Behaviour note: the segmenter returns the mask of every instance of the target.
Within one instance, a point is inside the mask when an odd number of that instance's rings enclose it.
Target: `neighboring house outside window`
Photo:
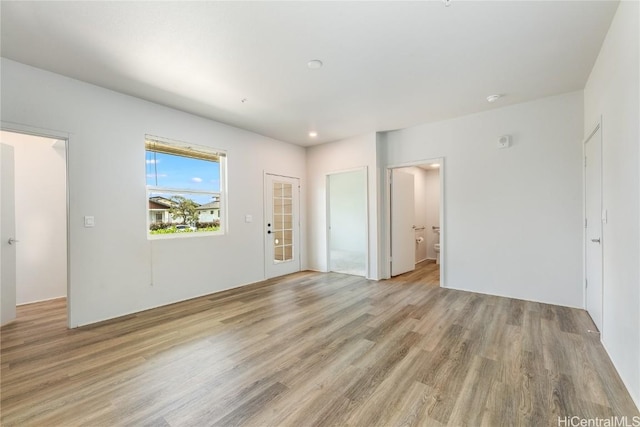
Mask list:
[[[197,208],[198,212],[198,222],[212,222],[220,219],[220,201],[215,199],[212,202],[202,205]]]
[[[170,208],[174,205],[171,200],[163,197],[152,197],[148,199],[149,207],[148,205],[149,213],[149,223],[161,223],[178,222],[173,220],[169,212]]]

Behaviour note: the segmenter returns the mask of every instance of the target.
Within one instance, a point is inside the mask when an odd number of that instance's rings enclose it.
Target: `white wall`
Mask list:
[[[414,166],[400,169],[414,175],[414,202],[415,214],[414,225],[417,227],[424,227],[424,229],[415,233],[416,238],[423,237],[424,241],[416,244],[416,262],[424,260],[428,258],[428,249],[430,229],[427,225],[427,212],[428,208],[427,203],[427,178],[425,170]]]
[[[369,271],[367,277],[373,279],[378,279],[377,244],[377,219],[378,215],[376,147],[376,137],[375,132],[332,143],[307,148],[307,171],[308,193],[307,203],[308,211],[308,241],[313,243],[308,246],[308,264],[310,269],[327,272],[326,221],[326,174],[349,170],[366,166],[368,171],[369,239]]]
[[[302,200],[305,200],[305,149],[141,100],[8,60],[2,58],[1,107],[3,125],[16,124],[63,132],[69,135],[68,155],[70,206],[70,326],[78,326],[262,280],[264,276],[263,171],[301,177]],[[228,157],[228,233],[223,236],[209,236],[149,241],[146,230],[147,202],[145,194],[144,135],[149,134],[227,150]],[[83,228],[83,215],[95,215],[95,228]],[[253,215],[253,223],[244,223],[245,214]],[[301,229],[306,230],[304,204]],[[300,246],[307,247],[303,233]],[[303,253],[302,268],[307,266]]]
[[[602,115],[603,161],[603,205],[608,214],[608,222],[603,226],[604,292],[602,341],[634,400],[640,406],[640,187],[640,145],[639,122],[640,113],[639,60],[639,2],[621,2],[585,88],[584,135],[588,136]]]
[[[379,142],[380,157],[389,165],[397,166],[422,160],[444,157],[445,218],[441,218],[444,266],[447,287],[576,307],[583,307],[582,270],[582,92],[576,92],[440,122],[389,132]],[[513,146],[503,150],[496,149],[498,136],[510,133],[513,137]]]
[[[15,159],[15,189],[16,235],[19,241],[16,247],[16,301],[18,305],[66,296],[67,290],[66,169],[64,144],[52,139],[7,132],[2,132],[2,142],[14,147]]]

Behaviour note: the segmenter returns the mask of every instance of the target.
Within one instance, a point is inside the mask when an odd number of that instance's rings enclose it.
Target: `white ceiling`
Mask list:
[[[616,1],[452,1],[449,8],[440,0],[427,1],[325,2],[292,1],[288,2],[6,2],[1,3],[1,56],[303,146],[335,140],[367,132],[389,130],[458,116],[583,88],[617,6]],[[325,66],[319,70],[307,69],[308,60],[321,59]],[[486,96],[496,93],[506,95],[493,105],[486,102]],[[308,137],[310,129],[318,131],[318,138]]]

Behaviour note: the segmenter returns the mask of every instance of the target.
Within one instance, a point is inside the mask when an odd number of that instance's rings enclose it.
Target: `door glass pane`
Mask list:
[[[273,214],[274,258],[274,262],[293,261],[293,185],[290,183],[274,181],[273,186],[273,198],[272,202],[273,206]]]

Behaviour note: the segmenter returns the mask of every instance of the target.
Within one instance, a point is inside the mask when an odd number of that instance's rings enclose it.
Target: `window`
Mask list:
[[[146,181],[148,210],[147,217],[148,237],[182,237],[187,235],[222,234],[224,230],[224,184],[226,160],[226,153],[207,147],[199,146],[147,136],[145,141],[146,157]]]

